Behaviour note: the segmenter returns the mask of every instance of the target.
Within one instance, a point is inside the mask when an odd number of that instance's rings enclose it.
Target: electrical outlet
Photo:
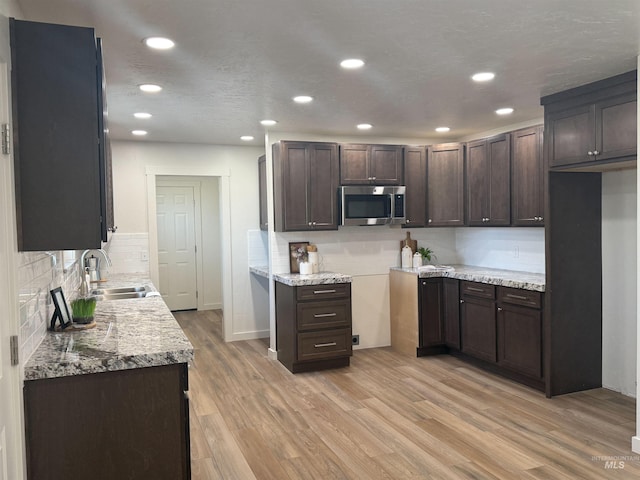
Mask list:
[[[359,335],[352,335],[352,345],[359,345],[360,341],[359,340]]]
[[[148,253],[147,251],[141,251],[140,254],[140,260],[143,261],[147,261],[149,260]]]
[[[519,258],[519,247],[517,246],[516,245],[513,249],[513,257],[515,258]]]

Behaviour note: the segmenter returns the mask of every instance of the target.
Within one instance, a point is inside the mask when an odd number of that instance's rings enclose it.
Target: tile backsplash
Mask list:
[[[45,335],[54,309],[50,294],[50,290],[61,286],[68,303],[75,298],[79,280],[78,270],[73,262],[68,270],[64,268],[62,251],[54,251],[52,252],[23,252],[18,254],[18,283],[20,330],[20,355],[22,364],[26,363]]]

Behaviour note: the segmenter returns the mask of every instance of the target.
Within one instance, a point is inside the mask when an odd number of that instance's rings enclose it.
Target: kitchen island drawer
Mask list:
[[[301,361],[325,359],[330,358],[348,356],[352,355],[351,328],[345,328],[343,329],[330,330],[302,333],[298,333],[298,360]]]
[[[462,295],[472,296],[489,299],[495,299],[495,286],[487,284],[475,282],[465,281],[460,281],[460,291]]]
[[[351,296],[351,283],[342,283],[340,284],[331,284],[317,285],[301,286],[297,287],[297,301],[320,300],[325,300],[337,298],[346,298]]]
[[[349,299],[340,300],[302,303],[297,304],[297,325],[299,331],[346,327],[350,327],[351,323],[351,303]]]
[[[539,309],[542,307],[542,295],[540,292],[506,287],[498,287],[498,302],[509,303]]]

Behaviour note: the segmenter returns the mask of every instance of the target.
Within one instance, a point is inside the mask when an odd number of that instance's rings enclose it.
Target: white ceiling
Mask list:
[[[539,97],[634,69],[640,52],[640,0],[113,0],[17,0],[26,19],[92,27],[103,40],[110,128],[113,139],[132,139],[130,130],[141,127],[150,131],[145,141],[241,144],[240,135],[255,135],[254,145],[264,144],[264,128],[258,122],[268,117],[280,122],[272,129],[281,132],[324,135],[361,135],[365,143],[371,137],[455,139],[543,117]],[[174,49],[164,52],[152,51],[142,44],[143,37],[165,35],[177,42]],[[367,64],[359,71],[343,71],[337,63],[349,57],[361,57]],[[473,84],[469,78],[474,72],[495,71],[496,79],[488,85]],[[136,87],[142,83],[158,83],[165,88],[159,95],[142,94]],[[316,101],[307,105],[293,104],[291,97],[300,94],[312,95]],[[498,117],[493,110],[507,105],[516,109],[510,117]],[[145,110],[155,115],[149,120],[136,120],[131,114]],[[375,127],[365,134],[356,130],[355,125],[366,121]],[[434,134],[435,126],[451,126],[450,134]]]

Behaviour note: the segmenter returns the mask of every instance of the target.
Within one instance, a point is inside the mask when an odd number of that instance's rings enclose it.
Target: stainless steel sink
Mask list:
[[[133,286],[129,287],[122,287],[112,288],[96,289],[91,291],[91,294],[95,296],[96,300],[100,301],[105,300],[133,299],[140,298],[145,298],[149,292],[147,290],[145,286]]]

